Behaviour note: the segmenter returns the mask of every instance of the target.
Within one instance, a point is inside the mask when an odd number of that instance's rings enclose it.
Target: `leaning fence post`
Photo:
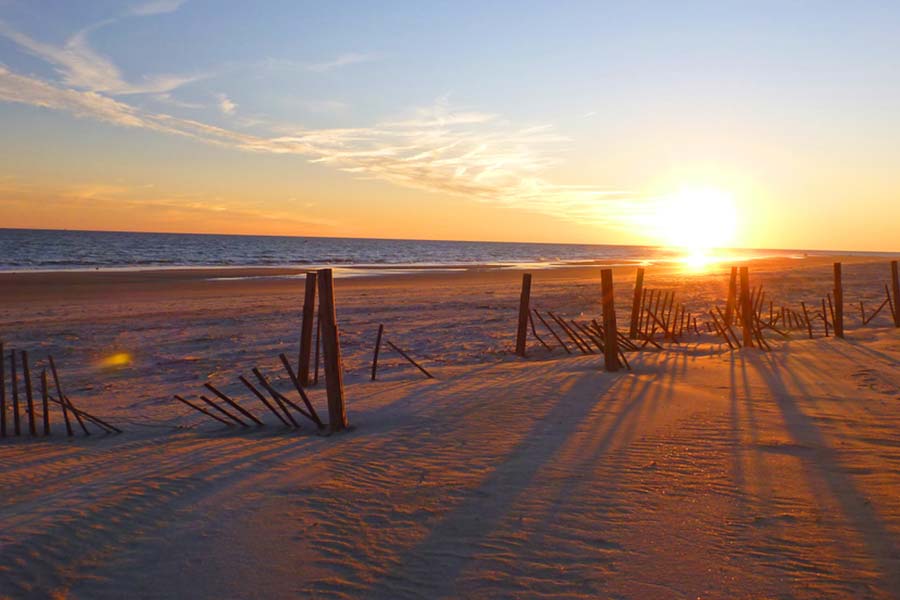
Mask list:
[[[530,293],[532,277],[531,273],[524,273],[522,277],[522,283],[519,306],[516,345],[516,354],[524,358],[526,352],[528,318],[530,311]]]
[[[373,360],[371,370],[371,379],[373,382],[376,378],[379,354],[384,328],[384,324],[379,324],[373,356]]]
[[[742,345],[745,347],[753,347],[753,328],[752,324],[753,312],[750,299],[749,274],[749,268],[743,265],[740,269],[740,280],[741,284],[740,293],[740,306],[742,325]]]
[[[617,328],[615,311],[613,281],[611,269],[602,269],[601,275],[602,312],[605,336],[604,337],[604,363],[607,371],[618,371],[620,367],[618,356]]]
[[[644,274],[645,271],[643,267],[637,268],[635,285],[632,306],[629,330],[629,338],[634,340],[637,336],[638,326],[638,320],[640,313]]]
[[[834,300],[835,304],[834,308],[835,312],[834,320],[835,337],[844,338],[843,315],[843,300],[842,277],[842,270],[840,262],[834,262]]]
[[[300,344],[298,363],[298,377],[302,386],[309,386],[310,361],[312,346],[315,311],[317,276],[316,272],[308,272],[306,276],[304,301],[302,317]]]
[[[321,269],[319,273],[318,281],[319,301],[319,319],[323,343],[324,366],[329,415],[329,427],[332,432],[338,432],[348,427],[348,422],[345,405],[342,375],[342,362],[335,305],[332,269]]]
[[[891,263],[892,279],[892,286],[894,302],[893,317],[895,327],[900,327],[900,275],[898,275],[898,261],[894,259]]]

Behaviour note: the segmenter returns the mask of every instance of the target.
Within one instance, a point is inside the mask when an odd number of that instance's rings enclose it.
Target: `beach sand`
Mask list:
[[[28,350],[40,369],[47,354],[55,356],[68,394],[77,405],[123,427],[125,434],[66,439],[55,411],[53,438],[0,440],[0,597],[109,598],[502,598],[824,598],[893,598],[900,589],[900,337],[885,311],[862,328],[858,300],[870,311],[880,303],[890,274],[887,260],[868,257],[753,260],[750,278],[780,304],[818,303],[831,289],[831,261],[843,261],[847,339],[793,332],[790,341],[771,336],[773,351],[730,350],[708,333],[653,351],[627,354],[634,371],[605,373],[600,356],[548,352],[532,340],[526,360],[512,356],[521,270],[484,268],[335,280],[351,431],[329,437],[275,427],[233,432],[173,401],[172,393],[194,398],[208,380],[254,407],[235,379],[258,365],[265,373],[280,373],[278,353],[296,356],[304,282],[296,270],[245,270],[0,274],[0,336],[7,346]],[[571,317],[599,317],[599,267],[534,270],[532,305]],[[648,266],[644,286],[672,290],[695,314],[725,300],[728,267],[716,266],[705,274]],[[385,323],[385,336],[412,354],[437,376],[432,381],[384,349],[377,382],[367,378],[378,323]],[[635,268],[615,268],[619,328],[626,326]],[[313,403],[325,414],[324,385],[311,388]],[[132,362],[111,368],[103,360],[127,352]]]

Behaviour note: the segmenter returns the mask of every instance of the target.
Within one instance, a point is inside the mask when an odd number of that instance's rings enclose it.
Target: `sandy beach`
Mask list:
[[[887,258],[849,256],[751,261],[751,279],[779,304],[817,303],[831,290],[831,262],[843,262],[847,339],[793,332],[789,340],[771,335],[772,351],[728,349],[718,337],[704,332],[658,350],[628,353],[633,371],[603,372],[601,356],[549,352],[532,339],[526,360],[512,355],[521,269],[477,268],[336,279],[336,290],[351,431],[333,436],[276,427],[233,432],[173,401],[173,394],[195,397],[209,381],[252,405],[236,378],[256,366],[268,373],[280,372],[278,353],[296,357],[304,286],[300,269],[240,269],[0,274],[0,335],[7,348],[27,349],[39,368],[53,354],[74,403],[124,428],[123,435],[65,438],[56,412],[53,438],[0,440],[0,598],[277,598],[502,598],[893,598],[900,587],[900,334],[885,311],[863,328],[859,300],[871,311],[881,302],[890,273]],[[600,316],[599,265],[533,271],[532,304],[570,317]],[[728,264],[703,272],[648,266],[645,286],[672,290],[695,315],[725,301]],[[383,352],[377,382],[368,377],[377,325],[436,376],[429,380],[393,352]],[[635,268],[614,268],[620,330],[627,322]],[[324,385],[310,387],[311,400],[324,412]],[[111,367],[105,359],[124,352],[130,359]]]

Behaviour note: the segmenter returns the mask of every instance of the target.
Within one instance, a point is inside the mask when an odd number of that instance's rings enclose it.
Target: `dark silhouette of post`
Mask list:
[[[376,378],[378,361],[380,350],[381,343],[384,329],[384,325],[380,324],[378,329],[374,351],[373,356],[373,360],[371,370],[371,379],[373,382]]]
[[[528,319],[530,312],[530,293],[532,277],[531,273],[524,273],[522,277],[522,284],[520,298],[516,343],[516,354],[523,357],[526,355]]]
[[[893,302],[894,303],[893,318],[895,327],[900,327],[900,275],[898,275],[898,261],[894,259],[891,263],[892,278]]]
[[[742,328],[742,345],[745,347],[753,347],[753,311],[750,298],[749,271],[748,267],[742,266],[740,269],[740,301]]]
[[[612,269],[602,269],[601,274],[602,313],[604,329],[604,362],[606,371],[618,371],[620,367],[618,356],[617,328],[615,310]]]
[[[317,274],[309,271],[306,276],[304,303],[303,307],[298,366],[298,378],[302,386],[309,386],[310,362],[312,351],[313,334],[315,314],[315,307],[317,280]]]
[[[43,428],[43,436],[49,436],[51,432],[50,422],[48,385],[46,368],[41,370],[41,386],[42,406]]]
[[[338,432],[349,426],[345,407],[342,374],[342,364],[338,328],[336,320],[336,311],[333,282],[333,273],[331,269],[323,269],[318,272],[319,310],[319,317],[323,344],[324,366],[329,416],[329,427],[332,432]]]
[[[629,339],[637,339],[639,317],[640,315],[641,303],[643,288],[644,268],[640,266],[637,270],[632,306],[629,330]]]
[[[18,437],[21,433],[21,428],[19,410],[18,383],[17,379],[16,362],[15,350],[10,350],[10,362],[12,397],[13,418],[14,430],[14,434]]]
[[[835,262],[833,266],[834,270],[834,315],[833,322],[835,337],[844,338],[843,315],[843,303],[842,274],[842,266],[840,262]]]
[[[737,291],[736,287],[737,283],[737,267],[731,267],[728,292],[726,303],[725,316],[725,325],[729,325],[733,324],[734,318],[734,314]]]
[[[37,436],[34,405],[34,397],[27,351],[22,351],[21,355],[23,378],[25,386],[26,396],[26,409],[28,417],[29,429],[29,434],[33,437]]]

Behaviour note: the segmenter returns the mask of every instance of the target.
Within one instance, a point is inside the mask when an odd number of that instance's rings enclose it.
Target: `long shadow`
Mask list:
[[[895,538],[865,496],[856,488],[850,475],[846,473],[837,450],[829,445],[828,441],[813,419],[802,411],[782,376],[782,370],[771,357],[753,355],[747,357],[747,362],[756,369],[767,384],[778,407],[782,414],[786,430],[798,444],[823,449],[817,456],[817,462],[808,465],[807,474],[812,484],[817,480],[823,483],[840,506],[847,522],[859,533],[873,560],[877,563],[881,582],[886,589],[897,591],[900,587],[900,549]],[[794,376],[792,383],[797,387],[800,394],[807,394],[804,382]]]
[[[596,405],[596,399],[607,395],[624,377],[600,377],[590,374],[580,378],[567,393],[559,397],[555,405],[481,484],[478,489],[473,492],[435,526],[425,540],[405,552],[389,573],[373,583],[365,592],[365,596],[384,597],[398,597],[417,594],[393,588],[391,581],[414,582],[427,589],[430,597],[452,594],[457,577],[475,559],[471,552],[461,555],[443,549],[447,546],[478,543],[470,539],[461,539],[460,532],[468,528],[477,530],[476,538],[482,539],[495,529],[520,497],[527,492],[539,471],[553,458]],[[609,427],[604,438],[607,444],[615,430],[622,424],[629,412],[639,407],[644,399],[643,395],[633,399],[623,407]],[[440,574],[433,569],[423,568],[436,557],[441,557]],[[582,395],[593,399],[587,402],[577,400]],[[423,578],[432,578],[416,581],[417,573]],[[492,494],[491,502],[484,499]],[[415,570],[416,564],[424,567]]]

